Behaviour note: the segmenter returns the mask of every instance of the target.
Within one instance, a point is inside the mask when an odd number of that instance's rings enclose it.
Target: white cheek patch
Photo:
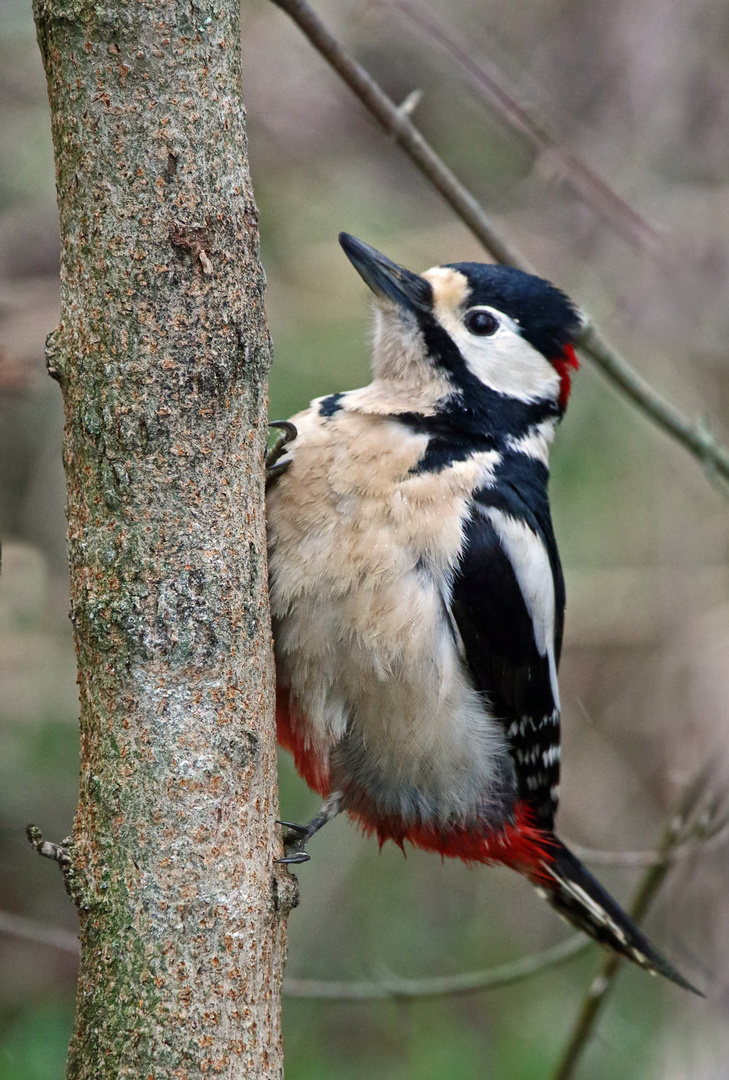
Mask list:
[[[558,399],[560,391],[560,379],[554,368],[545,357],[522,337],[518,326],[510,317],[487,305],[477,305],[478,309],[490,312],[497,319],[499,326],[493,335],[482,337],[469,333],[462,320],[468,304],[469,286],[465,274],[446,267],[436,267],[423,274],[433,288],[435,316],[457,346],[470,372],[482,383],[498,392],[525,402],[531,402],[547,398]]]
[[[558,399],[560,391],[560,380],[556,371],[546,358],[522,337],[518,326],[507,316],[495,309],[486,308],[497,318],[499,325],[494,334],[482,338],[470,333],[459,319],[450,314],[439,320],[457,346],[470,372],[482,383],[498,392],[528,403],[549,398]]]

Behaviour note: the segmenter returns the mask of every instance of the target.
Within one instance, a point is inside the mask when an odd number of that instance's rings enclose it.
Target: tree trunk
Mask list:
[[[47,342],[48,366],[63,390],[72,613],[77,647],[81,704],[81,783],[66,882],[81,916],[82,958],[68,1078],[278,1077],[283,1074],[279,1022],[286,914],[294,901],[292,878],[275,866],[277,805],[263,504],[266,386],[270,349],[263,307],[264,278],[258,259],[257,219],[247,167],[237,0],[36,0],[35,17],[49,88],[63,247],[61,322]]]

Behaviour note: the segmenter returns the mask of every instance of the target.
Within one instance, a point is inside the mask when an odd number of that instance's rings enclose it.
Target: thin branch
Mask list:
[[[26,828],[26,838],[39,855],[57,862],[62,866],[69,860],[73,841],[72,837],[68,837],[58,844],[43,840],[42,834],[39,828],[33,824],[29,824]]]
[[[286,978],[283,992],[288,996],[343,1001],[358,1001],[449,996],[503,987],[533,976],[561,963],[590,946],[592,941],[581,933],[550,949],[491,969],[449,977],[411,980],[392,976],[375,981],[343,982]],[[717,823],[712,807],[705,805],[689,826],[685,824],[695,809],[705,781],[703,776],[688,790],[677,813],[673,815],[661,845],[653,852],[614,853],[608,852],[596,853],[583,848],[585,855],[606,855],[605,862],[622,860],[626,856],[651,861],[642,863],[651,867],[640,886],[631,909],[631,916],[637,922],[641,920],[665,878],[678,853],[684,855],[702,849],[708,841],[726,837],[726,820]],[[587,1038],[599,1006],[618,970],[620,959],[613,953],[606,961],[601,972],[590,987],[585,1008],[585,1020],[578,1024],[580,1039]],[[566,1080],[567,1075],[557,1075],[554,1080]]]
[[[271,0],[293,19],[315,47],[338,73],[383,128],[406,153],[421,172],[434,186],[459,217],[497,261],[529,272],[533,269],[518,249],[505,239],[475,198],[457,178],[418,131],[404,110],[400,109],[384,92],[363,67],[351,58],[305,0]],[[721,487],[726,493],[729,480],[729,450],[711,435],[702,421],[692,422],[656,392],[607,341],[584,313],[584,329],[579,341],[581,351],[591,357],[599,369],[639,410],[701,462],[710,478],[722,481]]]
[[[559,178],[569,184],[580,200],[606,219],[623,238],[640,247],[655,250],[662,240],[658,231],[643,218],[579,157],[562,147],[553,137],[503,85],[503,76],[475,60],[439,19],[422,4],[408,0],[389,0],[383,7],[397,10],[421,31],[429,36],[461,66],[469,82],[504,122],[525,139],[536,153],[558,171]]]
[[[377,982],[342,982],[301,979],[284,979],[284,994],[293,997],[351,1001],[361,1001],[392,998],[421,998],[454,995],[504,987],[543,972],[564,962],[584,950],[593,943],[580,933],[547,950],[485,970],[448,977],[425,979],[406,979],[390,976]],[[51,947],[79,956],[79,943],[76,935],[68,931],[0,910],[0,933],[33,943]]]
[[[569,842],[570,850],[581,859],[594,864],[629,867],[647,867],[672,864],[690,856],[700,854],[726,843],[729,838],[729,821],[724,815],[720,818],[710,814],[705,823],[698,822],[691,840],[665,850],[619,851],[595,849]]]
[[[722,481],[720,488],[726,494],[726,484],[729,480],[729,449],[713,436],[703,420],[691,421],[653,389],[614,349],[594,324],[586,317],[584,330],[579,342],[581,351],[589,355],[602,373],[615,386],[642,412],[693,455],[701,463],[711,479]]]
[[[662,885],[671,867],[671,860],[667,857],[672,850],[688,841],[700,833],[706,818],[706,798],[704,791],[707,774],[704,770],[686,790],[675,813],[671,817],[657,851],[662,855],[661,861],[650,867],[639,885],[628,913],[635,923],[641,922]],[[619,954],[611,953],[605,960],[599,973],[590,984],[561,1060],[551,1080],[570,1080],[593,1031],[598,1017],[623,961]]]
[[[450,977],[407,979],[391,976],[375,982],[336,982],[300,979],[284,979],[284,994],[289,996],[347,1001],[438,997],[462,994],[503,987],[538,974],[567,960],[592,945],[591,940],[580,934],[544,951],[482,971],[461,974]]]
[[[23,917],[0,910],[0,934],[4,934],[18,939],[53,948],[78,956],[80,952],[79,941],[77,935],[64,929],[48,925],[36,920]]]
[[[436,153],[410,120],[407,114],[392,101],[363,67],[351,58],[305,0],[271,0],[293,19],[315,47],[353,91],[386,132],[400,146],[440,193],[445,200],[499,262],[524,269],[527,265],[525,257],[511,244],[503,238],[477,201]]]

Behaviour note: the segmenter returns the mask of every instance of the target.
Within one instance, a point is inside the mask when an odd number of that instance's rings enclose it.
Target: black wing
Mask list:
[[[564,605],[564,584],[549,521],[547,532],[535,516],[524,510],[517,517],[489,504],[485,498],[474,501],[465,531],[464,549],[451,592],[451,611],[463,642],[467,661],[477,688],[487,697],[494,715],[504,723],[516,772],[519,795],[532,808],[539,826],[550,830],[558,802],[559,768],[559,703],[556,688],[556,671],[561,645]],[[516,523],[521,543],[515,547],[505,537],[505,526]],[[519,580],[531,571],[530,596],[526,599]],[[547,567],[542,577],[534,572],[535,564]],[[539,620],[540,615],[551,610],[553,617]]]

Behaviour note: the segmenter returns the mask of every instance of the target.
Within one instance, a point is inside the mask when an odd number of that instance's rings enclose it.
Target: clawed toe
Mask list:
[[[310,856],[306,853],[305,846],[312,834],[311,827],[292,822],[279,820],[276,822],[287,830],[284,834],[283,839],[285,855],[281,858],[274,861],[279,864],[287,865],[304,863],[310,860]]]
[[[289,468],[290,461],[277,463],[286,452],[287,445],[297,437],[297,428],[287,420],[278,422],[272,422],[267,426],[280,430],[266,456],[265,462],[266,468],[266,484],[268,485]]]
[[[292,864],[303,863],[310,860],[310,856],[306,852],[306,846],[310,838],[326,823],[339,813],[345,795],[340,789],[329,795],[321,807],[319,814],[305,825],[287,821],[278,820],[277,823],[286,830],[283,837],[284,857],[275,861],[281,864]]]
[[[304,851],[296,851],[275,860],[276,864],[283,865],[300,864],[309,861],[311,857]]]
[[[280,825],[301,837],[306,837],[308,840],[309,832],[309,828],[308,826],[278,819],[276,823]]]

